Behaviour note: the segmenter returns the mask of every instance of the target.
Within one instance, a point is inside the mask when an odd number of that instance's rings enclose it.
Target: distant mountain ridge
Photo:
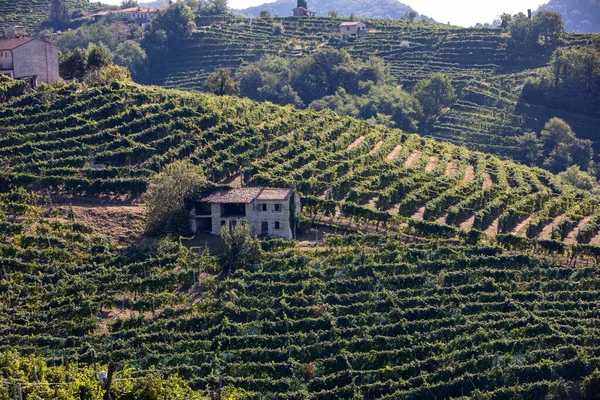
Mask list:
[[[318,16],[323,16],[328,14],[328,12],[334,10],[341,16],[349,16],[353,14],[357,17],[368,18],[399,19],[404,16],[408,11],[416,11],[409,6],[395,0],[376,0],[372,1],[352,0],[323,0],[319,1],[308,1],[308,9],[315,10]],[[268,11],[273,16],[292,16],[292,10],[297,4],[297,0],[278,0],[272,3],[266,3],[261,5],[240,10],[232,10],[237,13],[249,17],[258,17],[260,12],[264,10]]]
[[[565,23],[565,29],[570,32],[600,33],[600,0],[552,0],[544,5],[540,6],[538,10],[546,10],[560,13]]]

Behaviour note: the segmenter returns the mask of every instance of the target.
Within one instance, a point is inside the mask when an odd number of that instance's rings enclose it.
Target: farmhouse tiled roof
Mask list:
[[[254,188],[241,188],[220,190],[201,196],[200,202],[207,203],[227,204],[228,203],[250,203],[255,200],[270,201],[283,201],[289,198],[292,191],[289,189],[265,189],[261,187],[256,187]]]
[[[22,45],[31,41],[36,40],[36,38],[21,38],[19,39],[12,39],[4,40],[0,41],[0,51],[5,50],[12,50]]]
[[[115,13],[131,13],[135,12],[142,13],[153,13],[158,11],[158,9],[156,8],[144,7],[130,7],[130,8],[110,10],[101,11],[96,13],[91,14],[88,16],[104,16]]]
[[[258,197],[258,200],[275,201],[283,201],[287,199],[291,193],[291,189],[264,189]]]
[[[262,192],[263,188],[240,188],[236,189],[229,189],[216,191],[201,197],[199,201],[206,203],[219,203],[223,204],[230,203],[250,203],[258,197],[258,195]]]

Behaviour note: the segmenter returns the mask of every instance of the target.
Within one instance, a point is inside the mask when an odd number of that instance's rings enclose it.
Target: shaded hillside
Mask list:
[[[17,99],[0,106],[0,155],[4,168],[0,173],[0,189],[5,191],[15,187],[43,188],[52,192],[91,196],[112,195],[136,196],[145,191],[148,178],[165,165],[177,159],[188,159],[201,166],[211,180],[223,183],[243,173],[245,182],[266,186],[289,186],[294,180],[303,194],[313,198],[317,207],[333,207],[349,218],[362,218],[394,226],[410,221],[430,221],[432,228],[450,231],[477,229],[491,234],[514,233],[523,237],[590,242],[600,230],[600,208],[597,197],[557,183],[553,174],[445,143],[437,142],[329,112],[300,111],[267,103],[128,85],[115,84],[111,87],[78,90],[72,85],[58,91],[42,92]],[[335,203],[322,201],[328,190]],[[105,165],[105,169],[92,166]]]
[[[3,28],[10,28],[16,25],[20,25],[25,26],[26,30],[31,33],[35,33],[39,31],[41,23],[45,21],[49,15],[50,0],[0,0],[0,30]],[[99,3],[92,4],[87,0],[67,0],[69,14],[78,11],[82,11],[86,13],[90,10],[98,9]]]
[[[426,135],[468,146],[473,149],[522,160],[517,138],[524,132],[531,130],[539,131],[545,122],[557,115],[572,125],[578,137],[593,139],[597,153],[600,149],[596,134],[600,126],[600,120],[545,107],[523,104],[520,99],[521,90],[527,78],[537,76],[539,69],[549,62],[549,54],[516,53],[508,49],[509,38],[500,30],[459,28],[451,26],[427,24],[410,24],[398,21],[368,20],[370,32],[363,41],[340,43],[337,32],[340,20],[325,18],[302,19],[294,18],[277,18],[273,19],[214,19],[203,21],[191,39],[185,44],[180,56],[170,59],[166,67],[154,76],[151,83],[182,89],[201,89],[208,74],[217,68],[223,67],[235,70],[266,55],[277,55],[283,57],[296,57],[309,54],[325,46],[344,49],[356,58],[381,57],[390,65],[393,77],[408,90],[418,81],[438,72],[449,74],[460,96],[449,112],[443,113]],[[563,39],[562,46],[579,46],[598,40],[591,34],[569,34]],[[276,22],[284,25],[282,35],[273,35],[273,26]]]
[[[358,0],[347,1],[337,0],[325,0],[317,1],[313,0],[308,2],[309,9],[315,10],[318,16],[326,16],[329,11],[335,11],[341,16],[347,16],[354,15],[361,18],[374,18],[393,19],[397,20],[403,17],[408,11],[414,11],[412,8],[396,0],[376,0],[367,2]],[[266,3],[261,5],[240,10],[233,10],[233,12],[249,17],[258,17],[261,11],[266,10],[273,16],[279,16],[284,17],[292,15],[292,10],[297,4],[297,0],[278,0],[271,3]]]
[[[565,23],[565,29],[569,32],[581,32],[600,33],[600,1],[596,0],[551,0],[550,2],[539,7],[539,10],[546,10],[560,13]]]

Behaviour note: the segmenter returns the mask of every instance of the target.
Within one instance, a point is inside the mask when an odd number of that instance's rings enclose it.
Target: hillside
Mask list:
[[[335,11],[341,16],[347,16],[354,15],[361,18],[372,18],[393,19],[397,20],[403,17],[408,11],[414,11],[412,8],[396,0],[378,0],[367,2],[356,0],[349,1],[335,0],[324,0],[318,1],[308,1],[308,7],[316,12],[318,16],[326,16],[329,11]],[[233,12],[249,17],[257,18],[262,10],[269,11],[272,16],[279,16],[284,17],[293,15],[291,10],[297,6],[297,0],[276,0],[278,1],[266,3],[261,5],[240,10],[233,10]]]
[[[560,13],[565,23],[565,29],[569,32],[579,32],[600,33],[600,1],[596,0],[552,0],[548,3],[539,7],[539,10],[546,10]]]
[[[223,67],[235,70],[266,55],[275,55],[292,58],[311,53],[322,47],[344,48],[355,58],[381,57],[390,64],[393,77],[406,88],[411,88],[418,80],[426,78],[437,72],[449,74],[458,90],[458,99],[447,112],[441,115],[426,135],[517,160],[522,161],[524,156],[517,142],[519,135],[529,130],[539,132],[546,121],[555,116],[565,119],[572,126],[578,137],[593,140],[596,152],[600,152],[600,143],[596,134],[600,126],[600,117],[586,116],[546,107],[524,103],[521,97],[521,89],[528,78],[538,76],[539,69],[548,63],[550,54],[516,53],[508,49],[509,38],[501,30],[457,28],[452,26],[428,24],[410,24],[398,21],[368,20],[370,32],[363,41],[340,43],[337,33],[340,20],[325,18],[302,19],[292,18],[257,19],[234,19],[202,20],[198,29],[184,46],[180,56],[171,58],[166,67],[152,79],[149,83],[184,89],[200,89],[208,74],[217,68]],[[594,42],[600,43],[597,37],[587,34],[569,34],[563,39],[562,46],[571,47]],[[285,31],[280,35],[273,35],[274,23],[282,23]]]
[[[115,85],[111,88],[95,88],[82,91],[70,85],[58,91],[42,92],[17,99],[0,106],[0,158],[4,167],[0,174],[0,189],[6,191],[16,187],[41,188],[56,193],[93,196],[137,196],[145,191],[148,177],[175,159],[188,159],[199,165],[213,181],[227,183],[242,171],[245,182],[267,186],[289,186],[294,180],[302,193],[312,199],[314,211],[335,210],[347,218],[388,224],[395,229],[408,222],[419,227],[457,234],[457,229],[486,231],[489,235],[512,233],[524,237],[586,243],[596,242],[600,226],[600,209],[597,196],[558,184],[550,173],[458,147],[326,112],[300,111],[267,103],[127,85]],[[335,202],[323,201],[328,188]],[[93,168],[97,164],[106,165],[106,169]]]
[[[41,23],[47,19],[49,14],[50,0],[0,0],[0,29],[5,28],[10,28],[17,25],[25,26],[26,30],[31,33],[35,33],[39,31]],[[87,0],[67,0],[68,9],[70,14],[76,11],[83,11],[87,13],[87,11],[99,8],[99,3],[92,4]]]
[[[50,365],[79,371],[115,360],[138,380],[164,383],[156,373],[179,376],[207,398],[222,385],[233,398],[337,399],[353,397],[414,399],[472,397],[543,399],[556,393],[578,393],[599,380],[593,373],[600,365],[598,303],[600,284],[597,267],[600,249],[584,243],[600,244],[600,196],[561,185],[552,174],[489,155],[327,112],[301,111],[266,103],[115,82],[109,86],[85,88],[75,84],[41,90],[0,104],[0,337],[0,351],[40,356]],[[170,161],[189,159],[218,184],[237,181],[241,172],[250,184],[285,187],[296,181],[303,196],[303,242],[263,242],[262,261],[221,277],[219,259],[192,251],[177,241],[154,241],[128,230],[129,240],[114,243],[108,235],[115,224],[128,224],[116,210],[133,215],[131,201],[146,189],[148,179]],[[0,370],[12,391],[21,382],[26,397],[56,398],[47,384],[69,379],[67,373],[39,376],[40,366],[0,361]],[[120,219],[105,224],[89,215]],[[116,212],[93,213],[112,205]]]

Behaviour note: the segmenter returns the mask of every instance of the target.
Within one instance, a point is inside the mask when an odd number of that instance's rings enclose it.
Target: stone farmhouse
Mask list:
[[[367,27],[365,23],[358,21],[354,22],[345,22],[340,25],[340,38],[343,39],[347,37],[357,37],[361,38],[365,36],[367,32]]]
[[[38,83],[42,82],[50,84],[60,79],[59,73],[58,56],[58,47],[50,42],[35,38],[21,37],[18,38],[0,41],[0,74],[8,75],[12,78],[27,80],[30,87],[35,88]]]
[[[156,8],[146,7],[131,7],[129,8],[113,10],[108,10],[95,13],[89,15],[96,22],[102,18],[111,15],[124,15],[128,16],[128,23],[134,23],[145,29],[150,23],[152,19],[156,14],[160,10]]]
[[[191,230],[195,233],[203,232],[219,235],[222,229],[230,229],[240,223],[249,223],[251,235],[257,237],[272,237],[290,239],[294,237],[292,220],[300,213],[300,197],[294,189],[267,189],[259,187],[221,190],[210,192],[200,197],[194,204],[190,213]]]

